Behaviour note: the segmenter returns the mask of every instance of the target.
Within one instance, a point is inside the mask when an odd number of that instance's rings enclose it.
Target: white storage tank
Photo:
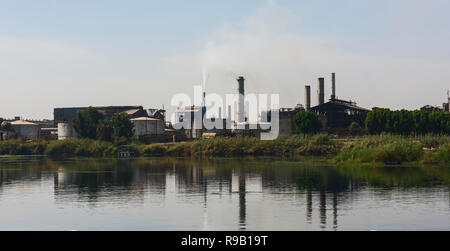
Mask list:
[[[17,136],[25,138],[32,138],[36,139],[39,138],[40,126],[37,124],[30,122],[21,120],[17,120],[10,123],[13,129]]]
[[[71,139],[76,138],[76,133],[74,129],[70,123],[58,123],[58,140],[60,140]]]
[[[165,131],[165,125],[163,120],[159,119],[145,117],[141,117],[141,118],[130,119],[134,125],[135,136],[146,136],[159,135],[163,135]]]

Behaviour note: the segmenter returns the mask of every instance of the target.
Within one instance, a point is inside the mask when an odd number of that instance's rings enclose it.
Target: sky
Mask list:
[[[337,97],[354,101],[364,108],[387,107],[393,109],[416,109],[428,104],[440,107],[446,99],[450,84],[450,15],[450,0],[314,0],[231,0],[223,1],[201,0],[64,0],[0,0],[0,117],[10,118],[16,116],[31,119],[52,119],[54,107],[122,105],[142,105],[146,108],[165,108],[172,112],[171,99],[175,94],[182,93],[193,95],[193,85],[201,85],[204,75],[208,75],[207,92],[223,94],[235,93],[237,88],[236,76],[246,76],[246,93],[275,93],[280,95],[281,107],[291,107],[304,102],[304,85],[312,85],[312,103],[316,105],[317,78],[325,77],[327,98],[331,91],[331,72],[337,73]]]

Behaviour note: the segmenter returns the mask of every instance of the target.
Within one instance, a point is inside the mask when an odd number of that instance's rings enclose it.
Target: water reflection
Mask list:
[[[449,189],[450,183],[450,167],[369,168],[365,167],[331,167],[306,165],[301,163],[248,159],[228,159],[201,161],[174,159],[139,159],[130,161],[108,160],[86,160],[54,161],[46,159],[38,159],[31,161],[16,161],[8,163],[0,162],[0,208],[8,202],[2,197],[5,188],[36,186],[35,182],[53,181],[53,196],[55,204],[63,206],[76,202],[80,205],[92,207],[107,203],[124,207],[152,204],[163,205],[169,211],[176,207],[177,203],[187,207],[200,203],[203,209],[201,213],[203,220],[202,224],[205,229],[219,219],[210,215],[225,208],[224,204],[231,203],[231,211],[225,211],[222,218],[235,215],[234,223],[219,223],[223,225],[237,226],[241,230],[260,227],[270,230],[270,226],[264,226],[264,221],[273,216],[282,218],[280,224],[291,224],[290,228],[304,229],[300,222],[292,221],[297,212],[304,210],[304,222],[319,229],[339,230],[340,215],[348,216],[348,211],[354,203],[365,200],[368,188],[372,189],[381,200],[392,200],[392,193],[399,190],[410,191],[404,195],[424,193],[427,199],[442,200],[442,191],[446,192],[446,198],[450,207]],[[281,204],[277,209],[289,210],[293,217],[283,222],[288,215],[275,212],[262,212],[263,208]],[[449,215],[448,207],[442,214]],[[446,227],[450,226],[448,219],[444,223]],[[0,220],[5,215],[0,212]],[[169,204],[173,199],[175,206]],[[345,214],[339,211],[344,210]]]

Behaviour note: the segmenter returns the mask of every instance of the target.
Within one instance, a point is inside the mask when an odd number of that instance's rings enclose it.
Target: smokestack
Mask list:
[[[336,74],[334,73],[332,73],[332,93],[331,98],[333,101],[336,97]]]
[[[325,103],[324,100],[325,100],[324,89],[324,78],[319,78],[318,81],[318,104],[321,105]]]
[[[305,102],[306,110],[310,110],[311,106],[311,86],[307,85],[306,87],[305,85]]]
[[[219,115],[218,113],[218,119],[222,119],[222,107],[219,107],[219,113],[218,111]]]
[[[245,90],[245,81],[244,77],[240,76],[237,80],[239,84],[239,88],[238,89],[239,93],[238,110],[238,122],[245,122],[245,106],[244,102]]]

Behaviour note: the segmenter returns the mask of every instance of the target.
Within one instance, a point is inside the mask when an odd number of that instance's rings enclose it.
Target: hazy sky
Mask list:
[[[427,104],[441,106],[446,99],[446,92],[450,87],[450,0],[316,0],[312,1],[288,0],[267,1],[263,0],[226,0],[221,1],[203,0],[122,0],[0,0],[0,117],[53,118],[53,107],[100,105],[142,105],[146,108],[169,107],[172,96],[178,93],[192,94],[194,85],[202,84],[202,71],[209,74],[208,92],[235,93],[237,86],[235,79],[239,74],[247,77],[246,91],[250,93],[280,93],[282,106],[291,107],[304,102],[304,84],[311,84],[313,89],[313,106],[316,102],[317,77],[326,77],[326,96],[330,96],[330,72],[337,72],[337,94],[339,98],[355,100],[361,106],[369,108],[376,106],[382,107],[415,109]]]

